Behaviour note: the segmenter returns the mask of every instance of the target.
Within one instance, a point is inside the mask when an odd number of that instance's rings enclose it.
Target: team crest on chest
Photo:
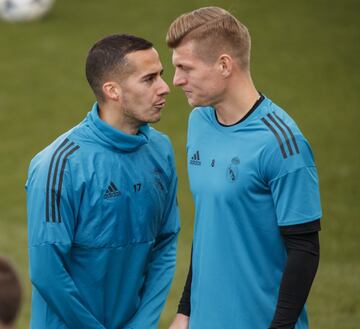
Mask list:
[[[163,181],[163,171],[159,168],[155,168],[153,171],[155,181],[155,185],[158,190],[162,191],[166,190],[165,189]]]
[[[233,157],[229,166],[227,167],[226,172],[226,176],[228,180],[228,181],[232,183],[236,181],[238,177],[238,167],[240,163],[240,159],[237,157]]]

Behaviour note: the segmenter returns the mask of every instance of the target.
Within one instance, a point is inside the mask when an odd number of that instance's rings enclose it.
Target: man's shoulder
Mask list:
[[[212,123],[213,119],[213,114],[214,110],[213,107],[207,106],[209,107],[195,107],[191,112],[188,119],[188,133],[198,132],[203,131],[204,126],[205,127],[209,127],[207,126]]]
[[[266,97],[266,101],[259,114],[257,118],[256,123],[260,126],[264,134],[265,139],[268,144],[275,144],[280,142],[284,142],[288,140],[294,140],[295,138],[300,140],[305,139],[300,129],[294,119],[281,107]]]
[[[164,133],[159,131],[152,127],[150,127],[150,136],[149,147],[145,148],[146,152],[150,152],[156,157],[157,161],[165,163],[170,163],[172,169],[174,165],[174,152],[172,144],[170,138]]]
[[[29,171],[31,171],[35,168],[48,167],[52,163],[56,166],[56,161],[60,161],[60,159],[67,159],[69,158],[80,149],[80,143],[76,135],[76,132],[80,126],[76,126],[57,137],[55,140],[34,156],[30,163]]]
[[[189,116],[189,121],[196,120],[200,120],[205,118],[209,118],[211,116],[211,112],[214,111],[213,107],[209,106],[202,106],[198,107],[194,107]]]
[[[266,98],[265,101],[265,106],[262,107],[262,110],[260,118],[263,123],[264,123],[264,119],[272,124],[277,128],[282,129],[278,127],[280,126],[285,128],[290,127],[294,128],[297,132],[301,132],[300,131],[295,121],[288,112],[268,98]]]
[[[262,112],[258,119],[258,124],[262,126],[259,131],[258,138],[261,138],[262,146],[262,156],[269,157],[276,159],[281,163],[285,160],[293,160],[289,162],[296,162],[296,159],[308,159],[311,163],[313,156],[310,145],[293,118],[284,110],[281,107],[269,100],[267,106],[263,108]],[[264,160],[265,163],[268,162]]]
[[[151,142],[163,147],[167,147],[165,148],[171,147],[171,142],[169,136],[162,132],[152,127],[150,127],[150,140]]]

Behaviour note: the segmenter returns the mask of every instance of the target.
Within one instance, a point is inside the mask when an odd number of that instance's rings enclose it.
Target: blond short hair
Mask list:
[[[224,9],[217,7],[203,7],[188,13],[183,14],[173,21],[167,33],[166,40],[168,47],[175,49],[183,42],[192,41],[196,41],[196,50],[204,61],[215,61],[222,52],[227,52],[235,58],[241,68],[249,70],[250,66],[250,57],[251,39],[247,27],[237,20],[234,16]]]

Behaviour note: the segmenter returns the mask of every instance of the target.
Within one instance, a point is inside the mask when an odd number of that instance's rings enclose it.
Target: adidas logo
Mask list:
[[[200,157],[199,152],[200,151],[196,151],[196,152],[192,157],[190,161],[190,164],[193,165],[201,165]]]
[[[104,196],[104,199],[107,199],[117,197],[121,195],[121,193],[117,188],[113,182],[110,182],[109,186],[108,187]]]

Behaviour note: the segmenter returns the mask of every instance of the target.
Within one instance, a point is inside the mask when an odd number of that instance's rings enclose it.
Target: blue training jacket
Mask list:
[[[179,229],[179,218],[176,197],[177,181],[172,148],[168,138],[147,125],[142,125],[137,135],[128,135],[113,128],[99,118],[97,103],[84,121],[60,137],[33,158],[30,165],[26,186],[27,192],[30,275],[33,288],[32,303],[31,329],[155,329],[174,274],[177,236]]]

